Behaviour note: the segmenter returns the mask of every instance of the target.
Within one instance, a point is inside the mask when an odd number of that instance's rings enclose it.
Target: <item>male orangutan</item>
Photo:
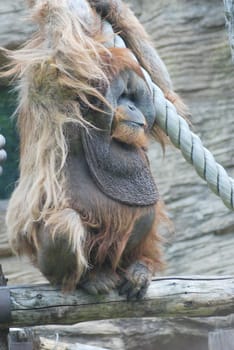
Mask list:
[[[93,1],[79,0],[39,0],[31,2],[33,17],[38,25],[38,31],[24,47],[17,51],[7,53],[13,64],[6,74],[17,76],[19,92],[18,123],[21,142],[20,163],[20,179],[10,201],[7,216],[8,229],[13,249],[19,254],[27,254],[35,264],[52,284],[61,285],[63,290],[71,290],[79,286],[91,293],[105,293],[116,287],[129,298],[143,298],[153,274],[161,268],[160,238],[156,226],[165,217],[154,180],[151,173],[147,153],[149,135],[154,133],[162,144],[165,137],[157,131],[153,98],[138,62],[132,56],[132,50],[139,62],[183,114],[183,104],[172,90],[169,76],[164,65],[152,47],[144,30],[132,13],[121,1]],[[107,18],[115,30],[123,36],[129,49],[106,48],[105,43],[109,40],[108,33],[103,34],[103,18]]]

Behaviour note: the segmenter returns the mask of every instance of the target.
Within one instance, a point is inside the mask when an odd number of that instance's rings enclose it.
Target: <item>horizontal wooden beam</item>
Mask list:
[[[207,277],[195,276],[193,277],[173,277],[157,278],[153,280],[144,299],[140,301],[136,300],[132,301],[127,301],[124,297],[120,296],[114,291],[107,295],[91,296],[80,290],[71,293],[63,294],[60,290],[47,285],[16,286],[0,288],[0,298],[2,293],[8,292],[9,296],[9,306],[11,319],[7,321],[2,320],[0,327],[23,327],[39,325],[60,324],[73,324],[85,321],[106,319],[140,317],[163,317],[188,316],[192,317],[217,316],[226,315],[234,313],[234,277]]]

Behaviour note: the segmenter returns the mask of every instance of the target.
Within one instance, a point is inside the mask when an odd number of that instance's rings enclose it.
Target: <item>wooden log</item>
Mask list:
[[[73,325],[60,325],[42,326],[34,327],[35,334],[41,337],[54,340],[57,334],[60,342],[67,343],[83,343],[102,347],[113,350],[137,350],[135,349],[154,350],[208,350],[208,337],[212,337],[209,333],[217,331],[234,330],[234,318],[232,314],[228,316],[192,318],[183,317],[133,318],[129,318],[110,320],[84,322]],[[224,347],[222,350],[230,350]]]
[[[56,349],[57,350],[108,350],[103,348],[79,343],[72,344],[59,342],[59,340],[57,341],[50,340],[45,338],[40,338],[40,350],[52,350]]]
[[[78,290],[72,293],[63,294],[60,290],[47,285],[17,286],[9,287],[11,303],[11,322],[2,323],[0,327],[22,327],[39,325],[60,324],[72,324],[85,321],[133,317],[153,317],[160,316],[165,317],[185,316],[196,317],[228,315],[234,312],[234,277],[206,277],[195,276],[193,277],[170,277],[154,279],[151,284],[145,298],[141,301],[126,301],[125,297],[119,296],[115,290],[107,295],[103,295],[93,296],[85,294],[82,290]]]
[[[12,329],[10,333],[9,349],[22,349],[26,350],[29,349],[52,350],[56,349],[57,350],[107,350],[106,348],[93,346],[80,343],[74,343],[76,344],[61,342],[58,333],[55,340],[44,338],[46,337],[40,337],[36,334],[32,328],[26,329]],[[0,349],[2,349],[0,343]]]

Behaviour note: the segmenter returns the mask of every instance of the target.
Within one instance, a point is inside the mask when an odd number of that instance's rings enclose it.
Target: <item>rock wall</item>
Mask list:
[[[231,48],[233,64],[234,62],[234,1],[232,0],[224,0],[225,14],[227,30],[228,30],[230,46]]]
[[[234,125],[234,102],[233,98],[234,84],[234,67],[231,62],[231,56],[225,24],[223,3],[217,0],[208,1],[198,0],[161,0],[153,2],[147,0],[135,2],[131,1],[132,7],[136,9],[141,21],[151,35],[158,51],[167,66],[176,90],[182,96],[189,107],[192,115],[193,131],[200,136],[204,144],[215,156],[218,162],[226,168],[230,176],[234,177],[234,141],[233,137]],[[158,147],[151,149],[150,154],[156,179],[162,196],[165,200],[175,227],[175,233],[170,239],[166,248],[166,252],[168,264],[167,274],[232,274],[234,270],[233,258],[234,236],[234,216],[215,195],[210,192],[206,185],[196,174],[193,168],[184,161],[179,151],[173,149],[169,149],[164,160]]]
[[[18,0],[16,1],[12,0],[2,1],[0,3],[0,46],[3,47],[11,47],[9,48],[15,47],[19,45],[27,39],[29,35],[32,31],[32,27],[31,23],[27,19],[27,13],[25,4],[25,0]]]

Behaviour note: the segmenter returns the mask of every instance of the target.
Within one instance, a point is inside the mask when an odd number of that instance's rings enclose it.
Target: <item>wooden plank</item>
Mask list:
[[[153,280],[145,297],[142,301],[135,301],[127,302],[125,298],[114,291],[107,295],[92,296],[85,294],[82,290],[78,290],[72,293],[63,294],[60,290],[47,285],[18,286],[10,287],[12,322],[0,325],[3,327],[9,326],[18,327],[52,324],[73,324],[84,321],[132,317],[154,317],[161,316],[166,317],[185,316],[196,317],[228,315],[234,312],[234,277],[214,277],[206,279],[198,277],[197,279],[193,278],[162,278]]]

